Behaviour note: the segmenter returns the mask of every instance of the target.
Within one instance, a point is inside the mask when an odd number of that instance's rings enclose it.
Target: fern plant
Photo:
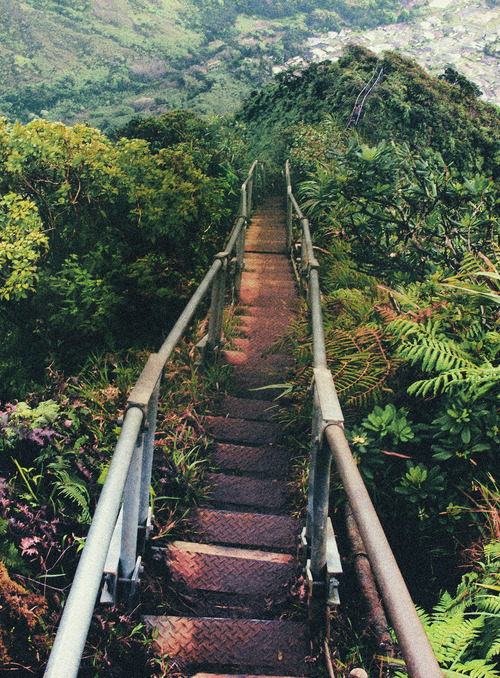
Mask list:
[[[478,365],[478,359],[469,349],[468,342],[459,342],[449,337],[441,328],[440,320],[428,319],[426,323],[418,323],[405,317],[399,317],[388,325],[388,330],[392,335],[394,343],[397,343],[397,356],[404,361],[417,366],[424,372],[433,372],[438,374],[429,378],[415,381],[408,389],[409,393],[418,397],[435,396],[441,393],[448,393],[454,390],[469,390],[477,395],[486,393],[490,389],[499,385],[500,367],[494,365],[486,359]],[[495,337],[491,336],[492,341],[496,341]]]
[[[419,614],[433,650],[446,678],[498,678],[500,674],[498,667],[498,659],[500,655],[500,590],[498,570],[500,563],[500,542],[495,540],[484,546],[482,559],[476,565],[477,570],[464,575],[454,597],[448,592],[444,592],[430,614],[419,609]]]

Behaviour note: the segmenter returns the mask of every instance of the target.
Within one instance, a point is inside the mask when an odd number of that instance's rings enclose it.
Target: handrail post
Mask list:
[[[235,300],[239,300],[242,273],[244,266],[244,258],[246,235],[247,222],[245,219],[245,223],[242,226],[236,243],[235,260],[234,285],[234,290]]]
[[[145,425],[145,430],[143,436],[144,441],[141,478],[139,509],[138,524],[144,530],[140,535],[140,551],[143,551],[145,543],[149,537],[149,532],[151,528],[150,503],[152,470],[153,464],[155,435],[161,377],[157,381],[151,396],[149,403]]]
[[[247,203],[247,188],[245,184],[242,184],[241,191],[241,215],[246,218],[247,218],[248,214]]]
[[[212,290],[209,324],[207,347],[209,354],[214,355],[220,350],[222,331],[224,304],[226,280],[227,264],[228,252],[222,252],[216,255],[216,260],[219,260],[222,264],[213,283]]]
[[[254,170],[254,171],[251,175],[248,182],[248,201],[247,214],[251,213],[253,205],[253,193],[254,177],[256,170]]]
[[[136,566],[137,554],[137,544],[139,520],[139,511],[141,480],[141,475],[143,463],[144,436],[141,432],[136,442],[134,451],[128,473],[124,491],[123,510],[122,542],[120,558],[120,571],[123,579],[131,580]]]
[[[292,241],[293,236],[292,227],[292,218],[293,220],[292,205],[291,194],[292,190],[291,185],[288,184],[287,189],[287,204],[286,227],[286,248],[287,252],[290,252]]]

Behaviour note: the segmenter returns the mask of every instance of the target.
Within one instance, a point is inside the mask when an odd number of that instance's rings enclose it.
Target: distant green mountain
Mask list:
[[[38,116],[71,123],[85,121],[104,129],[122,124],[136,114],[161,112],[171,108],[189,108],[201,113],[222,114],[234,111],[251,92],[271,79],[272,66],[300,53],[304,38],[314,31],[338,30],[342,26],[372,26],[397,20],[402,10],[401,0],[302,0],[272,1],[264,0],[75,0],[0,0],[0,114],[24,123]]]
[[[478,171],[500,177],[500,108],[478,99],[478,87],[450,68],[440,77],[432,76],[412,60],[393,52],[376,55],[365,47],[350,45],[337,63],[312,64],[300,73],[284,72],[259,92],[253,94],[237,114],[237,119],[244,124],[255,155],[268,155],[267,161],[281,165],[293,145],[303,138],[302,144],[311,143],[309,126],[316,127],[326,121],[337,131],[339,147],[354,133],[366,143],[373,144],[391,140],[397,143],[405,143],[418,152],[428,149],[441,154],[444,162],[460,172],[474,173]],[[365,102],[355,124],[348,125],[355,104]],[[369,97],[364,88],[381,71],[381,78]],[[322,141],[319,150],[324,156],[332,151]]]

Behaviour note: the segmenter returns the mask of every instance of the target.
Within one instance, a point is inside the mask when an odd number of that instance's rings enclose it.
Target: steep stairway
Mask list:
[[[283,369],[291,358],[286,352],[267,355],[266,350],[286,328],[298,300],[289,262],[285,253],[284,213],[279,200],[271,197],[255,214],[248,229],[240,298],[243,311],[240,322],[245,338],[238,339],[236,349],[224,352],[223,359],[233,365],[238,395],[217,401],[212,416],[205,417],[205,425],[214,440],[213,451],[214,472],[206,476],[208,504],[190,512],[192,542],[173,541],[163,552],[174,585],[188,593],[191,616],[146,617],[146,622],[157,629],[156,644],[159,652],[170,657],[175,667],[185,675],[207,678],[219,676],[309,676],[312,672],[307,622],[289,593],[298,571],[296,555],[300,526],[288,513],[286,477],[290,460],[288,451],[281,445],[282,431],[272,419],[277,389],[254,390],[283,382]]]

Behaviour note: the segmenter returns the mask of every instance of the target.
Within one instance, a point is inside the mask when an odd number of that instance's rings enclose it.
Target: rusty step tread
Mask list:
[[[199,508],[190,513],[190,522],[193,530],[210,543],[220,544],[274,548],[291,550],[295,548],[297,543],[297,536],[301,526],[298,521],[288,516],[281,516],[266,514],[258,514]]]
[[[190,589],[184,596],[180,590],[179,583],[177,589],[176,613],[180,615],[185,614],[190,616],[205,617],[219,617],[245,619],[277,619],[283,611],[283,604],[288,602],[289,595],[288,588],[284,588],[273,595],[264,597],[260,593],[251,595],[246,594],[196,590],[195,595]]]
[[[288,367],[290,364],[291,358],[289,353],[285,352],[266,355],[262,355],[262,351],[256,352],[236,351],[224,350],[220,353],[223,355],[225,363],[240,367],[242,369],[246,368],[253,373],[256,369],[268,374],[270,370],[276,371]]]
[[[271,335],[267,327],[265,332],[260,332],[258,326],[255,327],[250,338],[246,336],[242,336],[236,337],[233,341],[233,349],[226,349],[241,352],[245,352],[251,355],[257,355],[262,356],[265,361],[277,353],[269,351],[273,339],[282,333],[273,331]],[[275,326],[271,329],[275,330]]]
[[[216,416],[207,416],[203,418],[204,425],[210,435],[220,441],[241,443],[242,444],[262,444],[277,443],[281,437],[281,428],[277,423],[266,421],[256,421],[239,418]]]
[[[239,418],[243,418],[248,420],[269,421],[278,408],[276,403],[269,403],[269,401],[256,399],[254,400],[229,396],[221,398],[214,402],[214,406],[220,416]]]
[[[282,447],[274,446],[247,446],[228,443],[217,443],[213,446],[211,459],[212,463],[217,466],[219,470],[247,474],[265,474],[267,478],[272,477],[282,478],[286,475],[290,459],[290,452]]]
[[[296,302],[297,294],[294,289],[267,292],[254,290],[242,289],[239,298],[240,302],[248,306],[254,306],[267,309],[274,308],[280,309],[283,308],[290,308],[293,303]]]
[[[154,644],[160,653],[190,666],[205,665],[247,667],[276,671],[276,674],[301,676],[310,674],[311,664],[309,660],[310,650],[307,624],[300,622],[273,620],[216,618],[203,617],[145,616],[144,621],[148,627],[158,629]]]
[[[285,676],[266,676],[262,675],[240,674],[224,674],[202,673],[200,672],[196,674],[191,678],[290,678]]]
[[[278,273],[275,269],[272,276],[270,271],[264,271],[266,275],[262,275],[262,272],[255,272],[244,270],[242,274],[242,285],[250,287],[254,286],[258,288],[263,287],[269,287],[276,288],[284,286],[296,286],[290,269],[283,269],[281,273]]]
[[[168,545],[163,551],[173,582],[181,582],[192,589],[249,595],[258,594],[265,597],[278,592],[293,578],[295,570],[295,557],[288,554],[189,542],[175,541]]]
[[[286,506],[287,486],[284,481],[276,479],[269,479],[251,478],[215,473],[207,473],[205,477],[209,500],[217,504],[230,504],[232,508],[236,506],[266,509],[281,510]]]
[[[235,378],[236,394],[240,397],[252,399],[264,399],[273,401],[284,392],[284,387],[281,385],[283,381],[283,368],[279,371],[271,368],[267,370],[262,369],[257,369],[253,366],[248,364],[244,365],[233,365],[233,371]]]

